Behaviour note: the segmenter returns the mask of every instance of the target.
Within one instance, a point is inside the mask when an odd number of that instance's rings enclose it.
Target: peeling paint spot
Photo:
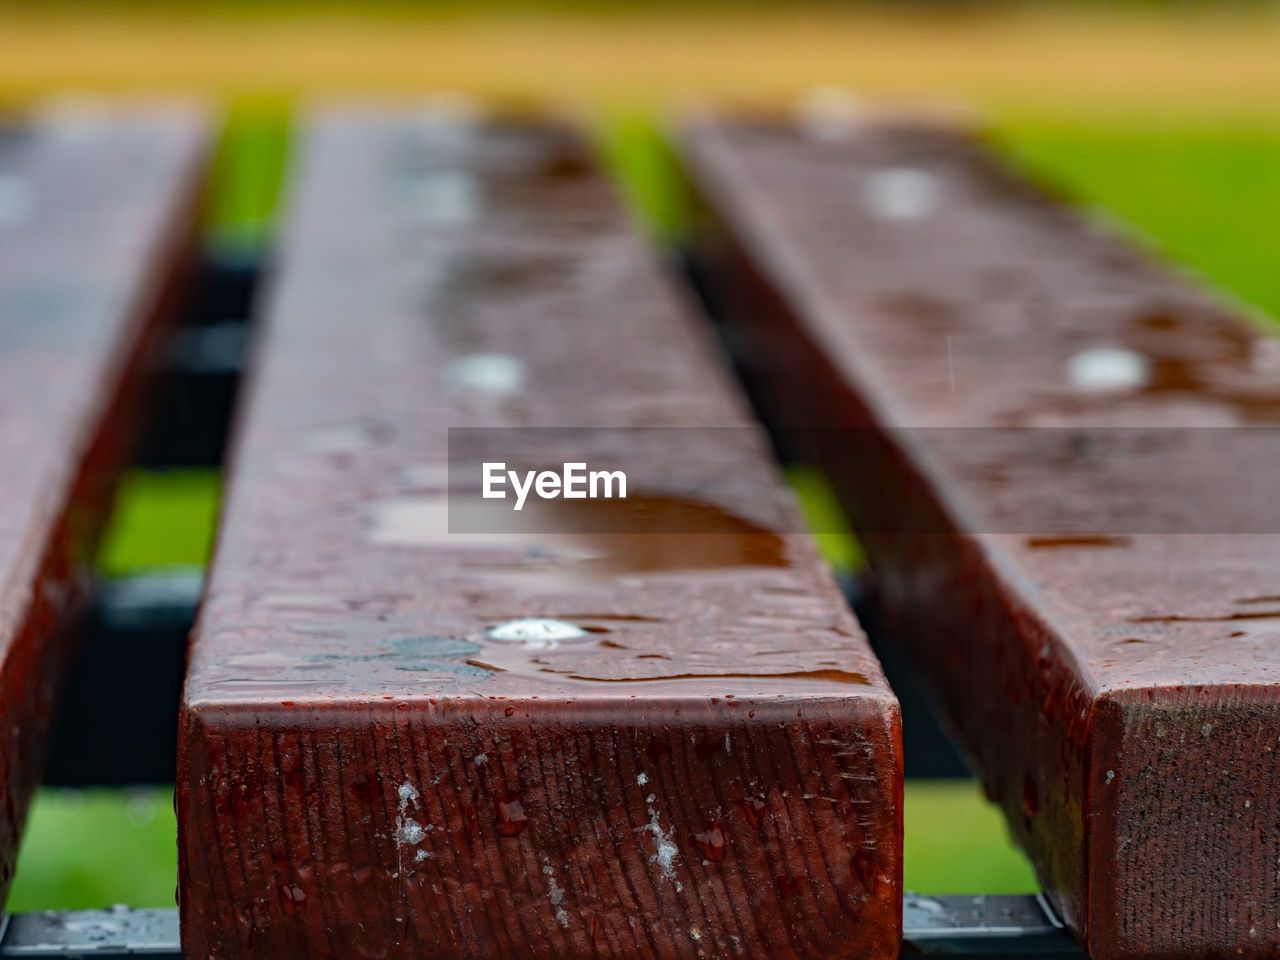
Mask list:
[[[404,872],[403,855],[403,847],[420,843],[425,837],[426,831],[418,821],[409,815],[409,808],[417,804],[419,797],[417,789],[406,780],[398,789],[399,803],[394,837],[397,844],[397,853],[398,871],[394,876],[398,877]],[[415,859],[420,862],[426,857],[419,855]],[[420,849],[417,854],[425,854]]]
[[[649,860],[657,864],[663,876],[668,879],[675,879],[674,864],[679,852],[671,838],[672,830],[663,831],[657,811],[650,805],[648,809],[651,822],[637,829],[649,832],[653,838],[655,853]],[[652,793],[648,799],[651,804],[654,798]]]
[[[396,832],[396,841],[402,844],[418,844],[425,838],[425,831],[417,821],[410,817],[398,818]]]

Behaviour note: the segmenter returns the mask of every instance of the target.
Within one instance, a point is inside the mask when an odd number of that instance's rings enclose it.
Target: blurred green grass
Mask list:
[[[133,470],[125,474],[118,489],[113,515],[105,532],[98,559],[99,570],[106,576],[118,576],[167,567],[201,567],[207,562],[213,541],[220,493],[220,475],[216,470],[183,469],[168,471]]]
[[[1220,289],[1275,318],[1280,316],[1280,270],[1276,266],[1277,225],[1280,221],[1280,117],[1273,123],[1177,123],[1165,118],[1011,117],[994,129],[995,144],[1025,170],[1138,229],[1150,244],[1172,261],[1191,268]]]
[[[16,878],[5,908],[9,911],[32,911],[57,908],[75,909],[102,908],[119,902],[138,907],[173,906],[176,881],[176,827],[171,788],[141,788],[132,790],[85,790],[47,789],[39,792],[26,826],[16,870]]]
[[[1212,125],[1110,118],[1021,116],[997,120],[993,135],[1001,150],[1036,177],[1058,184],[1087,204],[1107,209],[1133,225],[1162,252],[1273,316],[1280,315],[1280,272],[1274,268],[1272,246],[1280,211],[1280,123]],[[169,789],[136,791],[42,791],[34,801],[8,909],[83,908],[126,902],[139,906],[171,905],[176,867],[175,826]],[[925,893],[1019,892],[1037,889],[1029,866],[1009,840],[1000,816],[971,782],[909,781],[906,792],[906,887]],[[213,471],[133,472],[125,478],[99,561],[104,572],[115,575],[151,568],[204,563],[209,553],[220,491],[219,476]],[[269,242],[288,145],[288,104],[269,100],[237,104],[232,110],[211,191],[209,230],[211,244],[239,251],[262,250]],[[632,113],[607,117],[598,129],[601,150],[639,214],[663,242],[677,242],[689,225],[674,173],[673,156],[648,114]],[[856,541],[842,530],[833,502],[819,476],[799,466],[788,472],[813,526],[826,532],[818,539],[834,566],[845,572],[862,564]]]

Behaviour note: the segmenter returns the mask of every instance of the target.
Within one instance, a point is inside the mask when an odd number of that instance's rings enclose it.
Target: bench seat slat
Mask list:
[[[1280,537],[1195,525],[1215,488],[1206,482],[1199,503],[1154,501],[1139,484],[1111,521],[1128,529],[1057,529],[1051,506],[1067,506],[1075,471],[1127,465],[1100,457],[1043,459],[1034,443],[1079,437],[1106,442],[1134,429],[1153,450],[1179,429],[1275,425],[1280,407],[1280,378],[1258,358],[1275,354],[1269,337],[1109,233],[1007,173],[969,136],[919,122],[881,120],[811,138],[785,123],[702,118],[687,125],[682,149],[705,216],[701,257],[738,338],[763,408],[828,470],[868,549],[880,593],[904,642],[1063,917],[1094,957],[1263,955],[1280,948],[1280,792],[1280,651],[1269,624],[1280,589]],[[1042,505],[1021,517],[1028,527],[1007,519],[1010,507]],[[997,439],[1010,441],[1004,456],[980,453]]]
[[[182,715],[178,798],[183,941],[190,953],[228,958],[347,957],[355,942],[371,955],[394,957],[831,956],[856,941],[860,957],[895,956],[900,930],[900,734],[896,701],[798,517],[763,441],[694,318],[643,247],[579,137],[560,127],[520,121],[471,122],[428,112],[332,109],[307,124],[289,224],[240,425],[215,561],[194,640]],[[643,427],[683,427],[705,439],[682,451],[668,489],[630,490],[661,517],[664,498],[707,497],[712,509],[742,514],[724,534],[600,534],[573,560],[533,540],[516,550],[500,535],[445,535],[449,428]],[[588,632],[549,649],[497,639],[494,628],[527,617],[553,618]],[[554,460],[626,457],[626,445],[597,431],[563,435]],[[698,542],[745,536],[746,552],[708,566]],[[734,504],[715,501],[717,476],[738,492]]]
[[[199,115],[176,109],[85,108],[38,109],[0,134],[0,794],[0,899],[7,893],[29,797],[39,781],[45,737],[59,682],[72,649],[76,622],[87,594],[95,543],[136,426],[141,391],[194,248],[197,206],[205,156],[205,123]]]

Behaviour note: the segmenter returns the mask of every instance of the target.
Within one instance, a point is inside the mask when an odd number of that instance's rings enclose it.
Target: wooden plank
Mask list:
[[[704,257],[763,405],[828,470],[869,550],[879,588],[900,634],[1061,914],[1093,957],[1263,955],[1280,948],[1279,781],[1280,649],[1275,644],[1278,538],[1196,525],[1195,508],[1211,506],[1215,489],[1201,471],[1199,500],[1153,500],[1154,472],[1107,521],[1131,531],[1057,529],[1052,504],[1080,503],[1074,479],[1113,464],[1104,457],[1040,455],[1075,437],[1107,439],[1111,430],[1136,430],[1155,447],[1175,428],[1275,424],[1280,409],[1273,340],[1100,228],[1080,219],[1005,171],[970,136],[914,122],[834,123],[808,137],[786,124],[699,118],[687,125],[682,144],[692,183],[705,206]],[[1224,461],[1209,465],[1208,476],[1232,472]]]
[[[111,498],[113,482],[127,455],[149,363],[191,255],[205,138],[201,118],[174,110],[85,109],[39,111],[5,131],[0,143],[0,794],[0,900],[8,890],[28,801],[39,782],[45,736],[56,691],[73,644],[74,624],[83,607],[97,535]]]
[[[430,112],[330,110],[308,125],[286,240],[246,405],[208,594],[195,632],[182,716],[178,798],[183,939],[188,953],[226,958],[346,957],[354,947],[384,957],[891,957],[900,929],[900,731],[896,700],[799,519],[763,442],[697,322],[628,227],[621,207],[578,138],[560,127],[513,121],[477,122]],[[661,458],[666,477],[616,503],[650,525],[574,528],[575,510],[563,510],[563,528],[507,537],[445,533],[449,427],[606,427],[614,430],[567,432],[547,458],[630,466],[632,426],[663,427],[680,455]],[[551,644],[519,640],[519,623],[549,617],[567,634]]]

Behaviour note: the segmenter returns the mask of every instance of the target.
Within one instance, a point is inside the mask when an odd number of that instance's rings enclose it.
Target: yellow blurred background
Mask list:
[[[51,3],[0,6],[0,98],[12,101],[51,91],[195,91],[233,97],[310,95],[320,92],[371,92],[404,95],[447,87],[506,101],[652,105],[706,98],[778,106],[815,84],[838,84],[880,97],[975,105],[994,111],[1156,111],[1166,115],[1273,116],[1280,101],[1280,13],[1266,4],[1195,6],[1071,4],[978,6],[943,3],[887,5],[740,3],[540,5],[222,3],[164,6],[150,4],[94,5]]]

